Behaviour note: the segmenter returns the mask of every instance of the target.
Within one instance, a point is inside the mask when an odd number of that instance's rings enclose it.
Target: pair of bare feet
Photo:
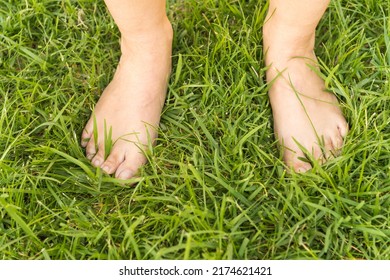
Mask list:
[[[157,128],[159,124],[161,111],[164,103],[168,79],[171,67],[171,51],[173,32],[170,24],[168,20],[158,29],[139,38],[122,38],[121,44],[122,56],[113,79],[103,93],[95,108],[94,113],[86,125],[82,135],[82,146],[86,148],[86,154],[94,166],[101,167],[103,171],[120,179],[129,179],[137,173],[138,168],[146,162],[144,152],[149,143],[153,142],[157,136]],[[318,75],[316,58],[314,52],[314,37],[303,44],[287,41],[276,32],[270,22],[264,29],[264,49],[266,50],[267,80],[271,85],[269,94],[274,118],[274,130],[282,148],[283,158],[288,168],[300,172],[306,171],[312,167],[308,162],[300,160],[305,157],[305,151],[322,162],[331,156],[337,155],[342,147],[343,139],[347,133],[348,126],[340,110],[335,96],[325,91],[324,81]],[[104,122],[107,128],[111,126],[113,145],[109,155],[105,158]],[[98,139],[93,139],[94,131],[94,117],[96,125]]]

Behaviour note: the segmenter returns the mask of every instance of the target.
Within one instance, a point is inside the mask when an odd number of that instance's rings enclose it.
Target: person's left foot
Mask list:
[[[269,94],[274,120],[274,131],[282,148],[283,160],[290,169],[300,172],[306,171],[312,168],[311,164],[304,160],[308,154],[323,163],[329,158],[338,155],[343,145],[343,139],[348,131],[348,125],[341,111],[336,97],[325,90],[325,83],[319,76],[319,69],[316,56],[310,47],[305,50],[305,45],[301,46],[295,42],[286,42],[284,32],[278,32],[271,21],[264,27],[264,44],[266,49],[267,81],[270,86]],[[308,45],[314,45],[314,38],[311,38]]]

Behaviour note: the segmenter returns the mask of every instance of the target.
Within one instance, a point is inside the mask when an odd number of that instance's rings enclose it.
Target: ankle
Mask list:
[[[167,17],[152,25],[144,26],[138,28],[130,31],[125,32],[121,32],[121,47],[122,55],[126,55],[129,53],[134,52],[138,50],[142,50],[148,46],[156,50],[161,49],[171,48],[173,39],[173,31],[172,26],[170,22]]]
[[[123,30],[120,29],[121,34],[121,38],[131,42],[131,41],[147,39],[151,36],[154,36],[159,34],[164,35],[169,35],[167,34],[173,35],[172,26],[168,18],[165,16],[159,20],[155,20],[146,24],[140,24],[134,27]]]
[[[295,57],[312,57],[314,53],[315,35],[315,30],[306,30],[291,26],[286,26],[276,21],[269,19],[263,27],[263,48],[267,67],[275,61],[288,61]]]

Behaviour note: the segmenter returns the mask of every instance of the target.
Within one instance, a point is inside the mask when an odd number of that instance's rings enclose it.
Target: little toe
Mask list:
[[[331,159],[335,157],[335,150],[333,144],[333,142],[331,138],[327,138],[327,141],[326,139],[323,153],[323,157],[322,164]]]
[[[342,120],[338,125],[338,129],[342,138],[345,138],[347,135],[349,130],[349,126],[347,122],[344,120]]]
[[[83,130],[81,137],[81,146],[85,148],[88,144],[88,142],[92,139],[93,135],[92,130],[93,132],[92,127],[90,128],[89,126],[91,125],[87,124],[85,128]]]
[[[336,135],[336,136],[332,138],[333,151],[335,156],[339,156],[341,153],[342,148],[344,143],[343,138],[342,139],[341,135]]]
[[[88,132],[84,130],[81,137],[81,146],[85,148],[88,144],[89,140],[90,141],[92,137],[92,135],[88,133]]]
[[[81,141],[80,143],[83,148],[84,148],[88,145],[88,141],[89,142],[91,138],[89,137],[83,137],[82,136]]]
[[[96,150],[95,144],[93,139],[90,139],[87,144],[86,147],[86,157],[90,160],[94,157],[97,151]]]

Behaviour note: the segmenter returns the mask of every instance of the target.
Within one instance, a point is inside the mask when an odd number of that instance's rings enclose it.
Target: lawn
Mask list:
[[[119,34],[102,1],[86,0],[6,0],[0,4],[0,259],[390,259],[390,95],[390,0],[333,0],[318,28],[317,52],[328,88],[336,94],[351,128],[341,156],[304,174],[289,174],[285,171],[273,133],[262,51],[262,26],[267,7],[266,0],[203,0],[172,0],[166,5],[175,30],[173,69],[157,145],[148,154],[149,162],[140,172],[140,176],[125,183],[103,174],[91,166],[79,144],[81,131],[102,91],[112,77],[119,57]]]

